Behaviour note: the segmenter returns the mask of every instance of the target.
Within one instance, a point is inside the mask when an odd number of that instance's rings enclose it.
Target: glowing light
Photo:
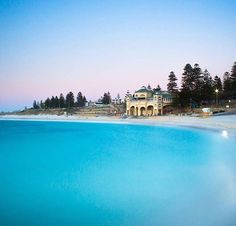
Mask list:
[[[228,138],[228,132],[225,130],[223,130],[221,134],[224,138]]]

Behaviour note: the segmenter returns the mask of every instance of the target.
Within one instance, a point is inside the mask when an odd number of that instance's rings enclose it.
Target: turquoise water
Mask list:
[[[177,226],[236,226],[236,137],[223,137],[220,132],[216,132],[186,128],[156,127],[138,125],[90,123],[60,122],[6,121],[0,121],[0,225],[8,226],[17,225],[28,226],[61,225],[65,226],[102,225],[125,225],[130,226],[134,225]]]

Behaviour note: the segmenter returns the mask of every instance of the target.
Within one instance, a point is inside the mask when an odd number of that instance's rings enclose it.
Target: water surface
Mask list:
[[[125,225],[130,226],[134,225],[181,226],[235,226],[236,222],[236,137],[224,137],[221,133],[187,128],[161,127],[144,126],[138,125],[91,123],[61,122],[6,121],[0,121],[0,225],[9,226],[16,225],[33,226],[56,225],[60,226],[89,225]]]

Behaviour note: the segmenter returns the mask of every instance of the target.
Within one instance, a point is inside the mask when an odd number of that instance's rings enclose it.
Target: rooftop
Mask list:
[[[149,92],[153,93],[153,90],[150,89],[144,86],[142,86],[139,90],[135,91],[135,93],[142,92],[148,92],[151,93]]]

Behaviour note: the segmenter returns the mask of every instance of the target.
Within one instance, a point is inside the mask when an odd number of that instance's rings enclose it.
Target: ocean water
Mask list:
[[[224,132],[172,127],[156,127],[140,125],[93,123],[20,121],[0,121],[0,226],[44,226],[48,225],[63,226],[104,225],[153,226],[236,226],[236,138],[232,135],[227,136]]]

